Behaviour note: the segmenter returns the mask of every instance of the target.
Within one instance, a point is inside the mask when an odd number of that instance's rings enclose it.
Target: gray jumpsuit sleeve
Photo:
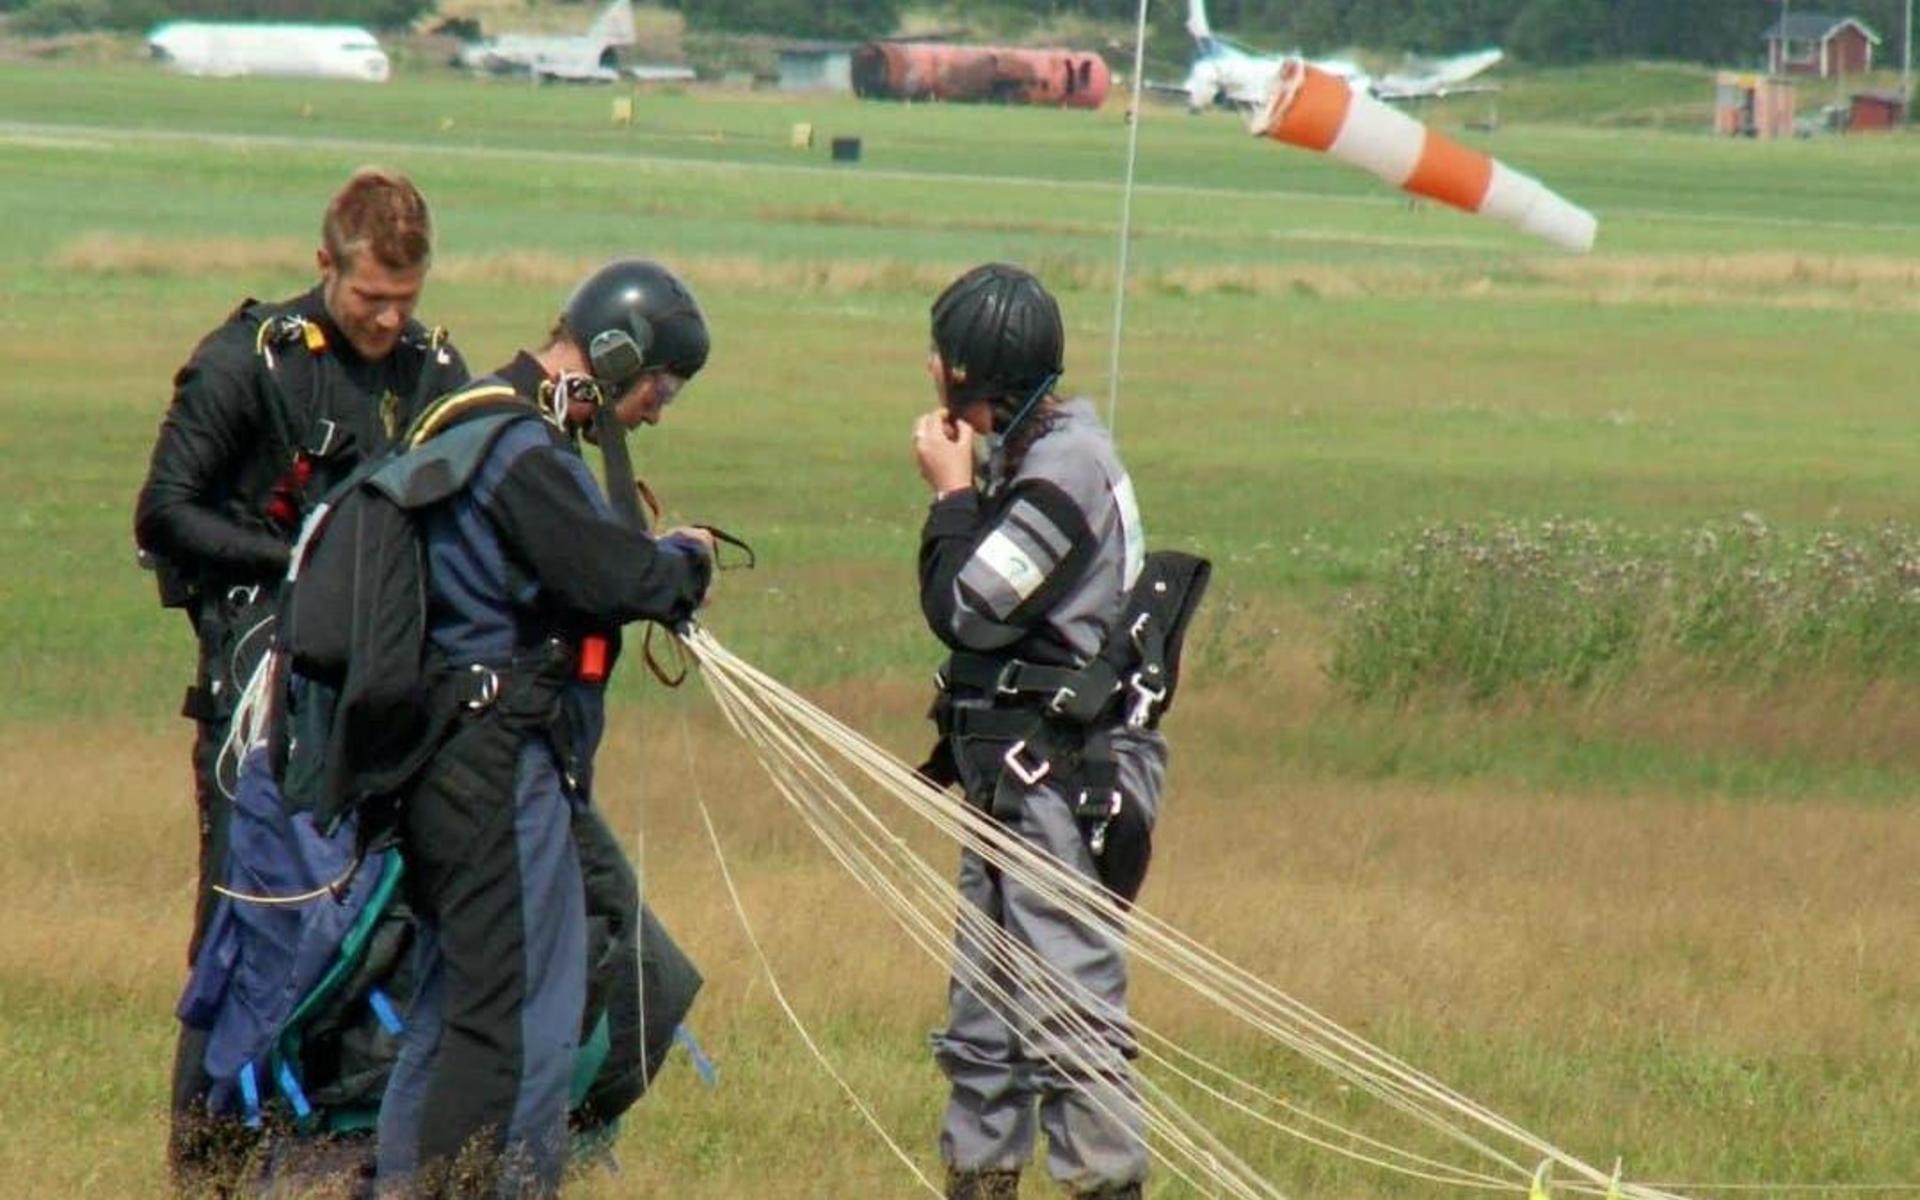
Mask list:
[[[1092,540],[1088,521],[1080,506],[1063,489],[1044,479],[1024,479],[989,506],[970,490],[935,503],[923,528],[920,557],[921,605],[932,632],[951,648],[987,652],[1017,643],[1081,580],[1091,560]]]

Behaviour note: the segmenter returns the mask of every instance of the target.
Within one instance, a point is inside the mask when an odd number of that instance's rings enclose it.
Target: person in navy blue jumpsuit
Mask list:
[[[461,690],[462,717],[401,800],[400,836],[420,924],[422,981],[378,1119],[378,1187],[381,1195],[540,1196],[556,1194],[567,1151],[566,1104],[586,991],[585,901],[571,817],[587,800],[589,769],[602,724],[602,682],[581,680],[582,650],[595,638],[617,641],[619,626],[638,620],[682,622],[702,603],[712,574],[712,539],[703,529],[676,530],[657,539],[614,513],[567,430],[588,420],[599,397],[624,428],[651,423],[707,357],[705,324],[685,287],[653,263],[614,263],[580,285],[548,342],[467,388],[538,413],[500,432],[465,489],[425,514],[431,649],[445,687]]]

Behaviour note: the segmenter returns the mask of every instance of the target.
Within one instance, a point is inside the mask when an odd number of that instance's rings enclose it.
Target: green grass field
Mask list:
[[[1920,361],[1920,138],[1729,144],[1694,133],[1559,124],[1567,103],[1515,95],[1498,134],[1461,133],[1600,214],[1600,250],[1569,261],[1498,225],[1400,200],[1361,175],[1170,107],[1145,113],[1117,427],[1156,544],[1201,550],[1219,569],[1172,735],[1175,772],[1147,905],[1260,974],[1568,1149],[1645,1181],[1862,1184],[1920,1180],[1920,682],[1896,671],[1810,669],[1763,683],[1656,661],[1599,689],[1358,704],[1325,675],[1348,604],[1386,582],[1396,544],[1426,523],[1589,519],[1663,539],[1752,511],[1787,537],[1916,520],[1920,487],[1914,380]],[[922,490],[906,450],[910,420],[927,406],[926,305],[951,274],[988,257],[1027,262],[1057,286],[1069,321],[1069,386],[1106,401],[1123,117],[696,92],[641,95],[631,130],[610,124],[607,92],[496,85],[444,75],[378,87],[179,80],[136,68],[0,67],[0,629],[0,774],[12,795],[0,831],[0,1174],[20,1195],[144,1196],[161,1189],[162,1101],[192,879],[186,723],[172,716],[191,656],[184,620],[159,610],[130,553],[130,511],[174,367],[236,301],[305,287],[323,199],[352,166],[375,160],[410,171],[435,203],[441,253],[424,307],[483,369],[539,335],[577,274],[616,253],[661,256],[692,281],[715,328],[713,364],[635,454],[670,509],[747,535],[764,565],[723,579],[707,623],[727,643],[905,755],[921,749],[925,677],[937,658],[911,594]],[[783,985],[851,1082],[926,1165],[942,1093],[922,1038],[939,1020],[944,977],[856,901],[696,693],[666,694],[631,671],[618,684],[604,799],[624,833],[644,832],[650,896],[710,978],[694,1023],[723,1073],[713,1092],[676,1067],[629,1122],[621,1175],[582,1182],[586,1196],[909,1195],[915,1186],[793,1037],[746,950],[689,801],[707,797]],[[1256,1046],[1148,977],[1138,987],[1143,1014],[1332,1115],[1375,1120],[1295,1060]],[[1441,1194],[1265,1135],[1235,1143],[1291,1196],[1356,1197]],[[862,137],[859,165],[829,164],[828,137]],[[1466,101],[1425,115],[1456,128],[1480,110]],[[816,125],[813,151],[788,146],[798,121]],[[1619,80],[1568,84],[1617,97]]]

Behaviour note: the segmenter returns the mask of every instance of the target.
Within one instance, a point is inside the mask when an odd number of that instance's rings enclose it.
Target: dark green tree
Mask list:
[[[776,34],[790,36],[856,40],[889,35],[899,26],[900,0],[681,0],[672,6],[683,10],[690,28],[705,31]]]

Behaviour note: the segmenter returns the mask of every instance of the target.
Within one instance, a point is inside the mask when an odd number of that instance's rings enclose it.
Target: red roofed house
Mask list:
[[[1777,22],[1766,31],[1769,72],[1773,74],[1817,75],[1822,78],[1863,74],[1872,69],[1873,50],[1882,39],[1857,18],[1795,12]]]

